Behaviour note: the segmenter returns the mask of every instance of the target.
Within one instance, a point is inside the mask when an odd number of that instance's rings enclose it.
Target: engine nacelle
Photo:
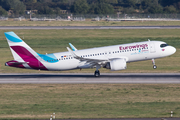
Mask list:
[[[122,70],[126,69],[126,60],[122,58],[120,59],[115,59],[106,64],[105,68],[110,69],[113,71]]]

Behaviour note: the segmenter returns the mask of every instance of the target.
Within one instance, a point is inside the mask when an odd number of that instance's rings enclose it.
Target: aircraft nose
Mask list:
[[[163,55],[168,56],[174,54],[176,52],[176,48],[172,46],[167,46],[166,50],[165,48],[165,53],[163,53]]]
[[[171,51],[173,55],[176,51],[176,48],[175,47],[171,47]]]

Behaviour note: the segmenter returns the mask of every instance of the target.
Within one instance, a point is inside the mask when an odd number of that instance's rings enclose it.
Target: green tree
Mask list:
[[[57,2],[62,3],[68,3],[68,0],[52,0],[52,2],[56,2],[57,4]]]
[[[126,6],[135,7],[136,6],[136,2],[138,1],[132,0],[124,0],[124,2],[123,2]]]
[[[164,12],[167,13],[177,13],[176,8],[172,5],[168,6],[167,5],[164,9]]]
[[[51,8],[47,6],[42,6],[38,9],[38,13],[41,14],[53,14],[54,13],[52,8]]]
[[[36,3],[38,1],[36,0],[23,0],[24,3]]]
[[[89,12],[89,13],[94,14],[113,14],[114,13],[114,9],[112,5],[104,3],[100,3],[98,4],[92,4],[90,9]]]
[[[58,7],[56,8],[55,9],[55,14],[61,14],[60,10],[61,11],[62,10]]]
[[[101,3],[113,4],[117,4],[119,2],[116,0],[99,0],[96,2]]]
[[[132,7],[126,7],[128,8],[123,8],[123,11],[121,11],[125,14],[132,14],[136,12],[134,8]]]
[[[3,6],[0,6],[0,15],[7,15],[7,11],[6,10],[1,7]]]
[[[163,7],[160,5],[155,5],[151,6],[148,10],[148,12],[153,14],[158,13],[163,13]]]
[[[145,13],[153,13],[151,14],[159,13],[163,13],[163,7],[160,5],[158,0],[142,0],[141,4],[141,8],[143,9]]]
[[[5,9],[8,10],[13,10],[13,13],[16,14],[23,14],[26,12],[24,12],[26,9],[26,7],[21,1],[17,0],[4,0],[3,3]]]
[[[18,0],[6,0],[7,6],[9,6],[9,9],[13,10],[13,13],[16,14],[24,14],[26,9],[26,7],[23,3]]]
[[[87,13],[89,10],[89,5],[88,5],[86,0],[76,0],[74,3],[74,5],[72,5],[71,12],[78,14],[87,14]]]

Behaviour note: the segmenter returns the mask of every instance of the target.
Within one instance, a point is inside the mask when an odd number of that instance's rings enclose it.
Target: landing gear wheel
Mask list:
[[[99,69],[98,71],[95,71],[94,75],[95,77],[99,77],[100,75]]]
[[[155,65],[154,64],[153,69],[156,69],[158,67]]]

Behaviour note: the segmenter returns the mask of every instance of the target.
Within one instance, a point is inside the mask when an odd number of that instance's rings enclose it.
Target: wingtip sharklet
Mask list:
[[[74,47],[70,42],[69,44],[73,51],[77,51],[76,47]]]
[[[79,56],[77,56],[68,46],[67,49],[71,54],[74,58],[79,58]]]

